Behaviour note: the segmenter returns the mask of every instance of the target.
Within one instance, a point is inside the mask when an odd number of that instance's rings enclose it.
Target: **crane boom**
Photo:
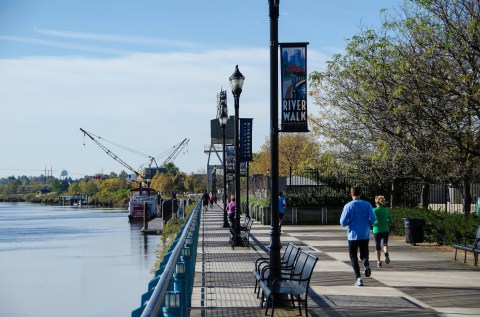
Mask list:
[[[141,174],[138,172],[124,161],[107,148],[101,143],[97,140],[88,132],[81,128],[79,129],[93,141],[104,151],[115,160],[134,173],[141,178]]]
[[[189,140],[190,139],[186,138],[176,146],[171,154],[165,159],[161,165],[162,166],[164,166],[171,161],[173,161],[178,155],[184,147],[188,144]]]

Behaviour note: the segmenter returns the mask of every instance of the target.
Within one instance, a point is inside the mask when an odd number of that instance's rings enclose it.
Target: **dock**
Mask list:
[[[147,228],[144,227],[140,230],[145,234],[161,234],[161,233],[163,230],[163,219],[161,218],[154,218],[148,222]]]

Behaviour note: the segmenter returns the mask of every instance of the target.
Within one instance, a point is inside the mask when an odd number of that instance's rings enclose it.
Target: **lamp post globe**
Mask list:
[[[235,118],[235,124],[234,128],[235,138],[235,206],[235,222],[234,226],[235,242],[237,245],[241,243],[240,238],[240,208],[241,204],[240,181],[240,160],[239,117],[239,101],[243,86],[245,78],[239,70],[237,64],[234,72],[229,79],[234,98]]]

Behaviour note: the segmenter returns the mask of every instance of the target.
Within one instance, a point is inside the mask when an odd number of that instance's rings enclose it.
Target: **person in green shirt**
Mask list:
[[[377,267],[382,267],[381,255],[381,251],[382,243],[383,241],[383,249],[385,253],[385,263],[388,264],[390,263],[390,259],[388,250],[389,226],[393,219],[390,212],[386,207],[386,202],[384,196],[375,196],[375,203],[377,207],[373,209],[376,217],[376,221],[373,225],[373,230],[372,230],[376,246]]]

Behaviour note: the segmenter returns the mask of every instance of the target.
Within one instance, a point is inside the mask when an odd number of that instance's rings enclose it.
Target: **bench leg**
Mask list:
[[[272,305],[272,310],[271,317],[275,316],[274,315],[275,304],[275,300],[273,296],[275,295],[272,295],[272,301],[271,299]],[[267,316],[267,311],[266,314]],[[267,303],[268,304],[268,300]],[[268,307],[268,305],[266,306]]]
[[[464,263],[468,262],[466,260],[467,256],[467,252],[465,249],[464,254]]]
[[[455,249],[455,258],[453,259],[457,260],[457,253],[458,249]]]

